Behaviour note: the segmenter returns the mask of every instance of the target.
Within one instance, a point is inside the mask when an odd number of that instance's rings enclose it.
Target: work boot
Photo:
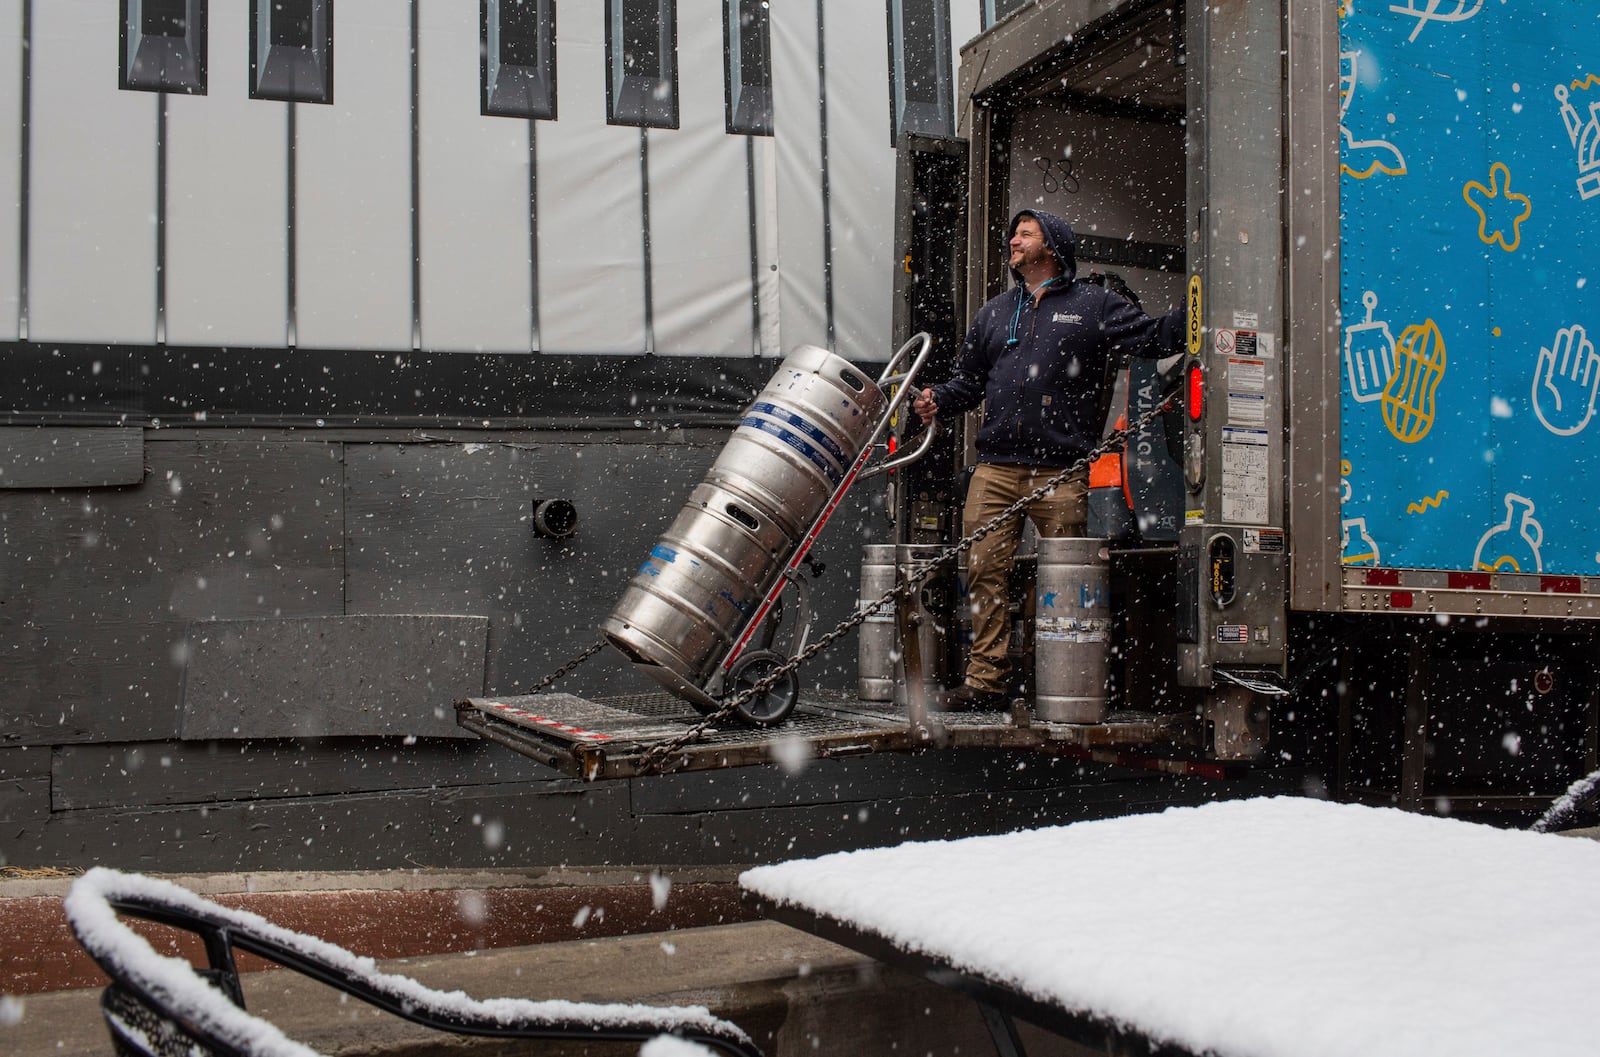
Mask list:
[[[985,690],[968,683],[964,683],[946,694],[944,708],[949,711],[999,711],[1007,708],[1007,697],[1003,692]]]

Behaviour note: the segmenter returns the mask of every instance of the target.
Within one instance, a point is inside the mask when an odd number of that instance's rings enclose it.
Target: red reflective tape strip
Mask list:
[[[1491,589],[1492,579],[1491,574],[1486,572],[1449,572],[1447,578],[1447,585],[1449,589],[1472,590],[1487,590]]]
[[[589,740],[601,741],[612,740],[614,736],[592,731],[537,714],[499,702],[490,702],[492,707],[502,712],[514,715],[520,719],[566,733],[577,735]]]
[[[1539,590],[1543,592],[1556,593],[1582,593],[1582,583],[1581,578],[1574,576],[1541,576]]]
[[[1415,602],[1413,593],[1409,591],[1393,591],[1389,596],[1390,604],[1392,608],[1399,608],[1408,609],[1413,608]]]
[[[1365,583],[1370,586],[1398,586],[1400,582],[1400,575],[1398,570],[1388,569],[1370,569],[1365,572]]]

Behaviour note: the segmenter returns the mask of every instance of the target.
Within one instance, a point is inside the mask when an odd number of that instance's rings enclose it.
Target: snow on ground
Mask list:
[[[1600,979],[1600,843],[1310,799],[1274,798],[1227,802],[1026,832],[852,852],[752,869],[740,876],[743,887],[766,898],[838,919],[1040,999],[1123,1023],[1161,1040],[1230,1057],[1465,1057],[1476,1054],[1590,1055],[1600,1050],[1600,1020],[1592,1013]]]

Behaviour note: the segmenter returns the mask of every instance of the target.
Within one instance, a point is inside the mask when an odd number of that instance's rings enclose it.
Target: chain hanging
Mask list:
[[[1095,447],[1071,465],[1011,504],[992,519],[951,545],[871,603],[859,609],[801,652],[740,693],[728,699],[717,709],[672,738],[651,746],[640,759],[641,774],[659,769],[666,759],[726,719],[750,701],[763,694],[852,629],[863,623],[886,605],[916,590],[942,566],[953,560],[1073,475],[1087,468],[1093,461],[1125,441],[1129,435],[1149,424],[1170,405],[1176,394],[1171,393],[1133,423],[1111,432]]]
[[[605,644],[604,640],[598,640],[575,655],[564,664],[543,679],[528,692],[531,694],[538,694],[574,670],[604,648]]]

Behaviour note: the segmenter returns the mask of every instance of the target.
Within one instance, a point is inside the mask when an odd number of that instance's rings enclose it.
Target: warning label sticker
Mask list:
[[[1266,424],[1265,407],[1266,403],[1264,394],[1235,392],[1229,391],[1228,396],[1228,422],[1233,425],[1260,426]]]
[[[1267,332],[1237,329],[1232,332],[1232,348],[1228,350],[1218,348],[1218,352],[1227,352],[1250,358],[1271,358],[1274,354],[1275,344],[1273,335]]]
[[[1245,359],[1231,356],[1228,361],[1228,383],[1230,389],[1241,392],[1264,392],[1266,387],[1266,377],[1265,362],[1258,359]]]
[[[1222,498],[1222,520],[1239,524],[1265,524],[1268,520],[1268,492],[1269,480],[1268,435],[1265,430],[1233,428],[1224,428],[1223,433],[1222,458],[1223,467]]]
[[[1285,549],[1285,537],[1282,529],[1250,529],[1243,529],[1242,538],[1243,551],[1250,553],[1283,553]]]

